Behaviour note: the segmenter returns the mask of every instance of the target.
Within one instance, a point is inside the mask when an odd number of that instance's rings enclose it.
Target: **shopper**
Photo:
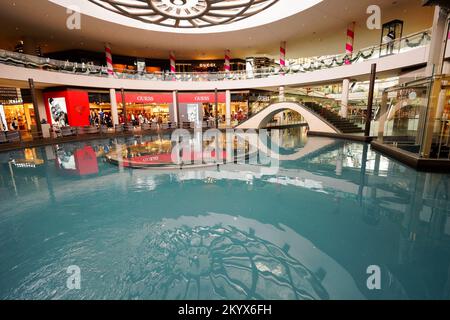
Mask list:
[[[17,118],[14,118],[12,122],[11,123],[10,128],[13,132],[14,131],[18,130],[19,126]]]

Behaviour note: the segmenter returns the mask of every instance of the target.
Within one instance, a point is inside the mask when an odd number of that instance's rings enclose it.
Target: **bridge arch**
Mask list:
[[[275,115],[283,111],[287,110],[291,110],[296,112],[303,116],[303,117],[308,124],[310,131],[318,132],[335,133],[339,133],[339,131],[332,125],[313,112],[308,109],[304,106],[300,104],[291,102],[282,102],[280,103],[276,103],[269,106],[238,126],[237,125],[237,129],[259,129],[264,128],[273,117]]]

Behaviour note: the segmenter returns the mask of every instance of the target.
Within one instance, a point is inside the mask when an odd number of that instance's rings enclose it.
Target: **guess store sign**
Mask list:
[[[173,97],[172,93],[125,93],[125,97],[126,103],[147,104],[173,104]],[[211,104],[215,103],[215,93],[179,93],[178,95],[179,103],[211,103]],[[226,97],[225,93],[218,93],[217,97],[218,99],[218,103],[225,103]],[[122,94],[117,92],[116,97],[118,103],[122,103]]]
[[[179,103],[215,103],[215,93],[180,93],[179,96]],[[225,93],[218,93],[217,97],[218,101],[218,103],[225,103],[226,97]]]
[[[160,104],[169,104],[173,103],[173,99],[172,94],[166,93],[160,93],[156,94],[148,93],[125,93],[125,97],[126,103],[147,104],[155,103]],[[122,94],[120,93],[116,93],[116,98],[118,103],[122,103]]]

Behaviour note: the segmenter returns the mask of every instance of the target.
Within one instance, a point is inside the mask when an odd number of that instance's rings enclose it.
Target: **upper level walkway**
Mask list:
[[[375,46],[361,50],[351,58],[351,65],[344,64],[349,57],[342,55],[309,59],[307,63],[301,63],[297,61],[291,61],[290,67],[284,68],[261,69],[224,73],[144,73],[116,72],[113,77],[107,77],[106,67],[59,61],[4,51],[0,51],[0,85],[13,85],[19,87],[26,87],[29,78],[33,78],[37,87],[42,88],[56,86],[74,86],[111,89],[109,88],[146,91],[150,90],[161,91],[190,91],[225,90],[261,88],[295,85],[307,85],[318,84],[335,81],[345,78],[367,77],[370,73],[370,67],[372,63],[377,63],[377,72],[382,73],[392,73],[408,67],[424,65],[427,61],[431,35],[429,30],[398,39],[393,45],[392,53],[385,56],[383,46]]]

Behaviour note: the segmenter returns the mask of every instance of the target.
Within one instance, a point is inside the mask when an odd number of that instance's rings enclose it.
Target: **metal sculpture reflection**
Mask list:
[[[147,234],[139,245],[129,264],[130,268],[119,282],[123,287],[121,298],[172,299],[323,299],[328,299],[329,295],[321,283],[321,277],[324,277],[323,270],[313,273],[288,253],[287,250],[258,237],[251,232],[245,232],[231,226],[184,226],[168,230],[160,225],[154,225],[149,228]]]

